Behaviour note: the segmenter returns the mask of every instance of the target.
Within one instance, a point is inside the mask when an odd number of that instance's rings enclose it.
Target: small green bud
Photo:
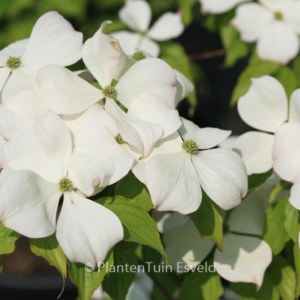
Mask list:
[[[139,52],[135,52],[132,56],[132,57],[135,61],[139,61],[146,58],[145,54],[141,51],[137,51]]]
[[[280,12],[278,11],[274,13],[274,16],[275,20],[283,20],[283,14]]]
[[[182,147],[187,153],[192,154],[197,154],[198,152],[198,148],[196,143],[192,140],[187,140],[182,143]]]
[[[118,144],[124,144],[125,143],[121,135],[119,133],[115,138]]]
[[[117,96],[117,92],[113,86],[108,86],[104,87],[102,91],[105,97],[114,98]]]
[[[21,60],[20,58],[11,56],[11,58],[10,56],[6,63],[7,67],[11,69],[15,69],[19,68],[21,64]]]
[[[72,181],[71,181],[67,178],[62,178],[59,183],[59,187],[60,191],[65,192],[71,192],[73,189],[73,185]]]

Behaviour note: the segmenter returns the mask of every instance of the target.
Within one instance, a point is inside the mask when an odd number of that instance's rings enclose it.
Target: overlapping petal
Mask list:
[[[145,183],[148,188],[151,195],[151,198],[157,210],[162,211],[176,211],[182,214],[188,214],[197,210],[201,204],[202,194],[199,182],[193,165],[189,155],[182,152],[181,153],[165,154],[156,155],[146,164],[145,173]]]
[[[5,160],[2,153],[2,147],[5,142],[6,142],[2,136],[0,136],[0,169],[3,169],[6,164]]]
[[[243,120],[245,122],[252,127],[263,131],[274,132],[280,124],[287,120],[288,106],[288,101],[283,86],[275,79],[269,76],[264,76],[258,79],[252,79],[252,85],[246,95],[240,98],[238,102],[238,108],[239,114]]]
[[[291,123],[300,123],[300,89],[296,89],[298,90],[294,91],[291,97],[290,104],[289,121]]]
[[[21,234],[31,238],[41,238],[51,235],[55,232],[56,216],[59,200],[62,194],[58,187],[58,185],[47,182],[34,172],[26,170],[20,170],[12,173],[6,177],[1,186],[0,193],[0,219],[4,226],[14,230]]]
[[[60,117],[49,110],[44,116],[37,118],[34,126],[30,127],[2,147],[4,157],[11,167],[17,170],[30,170],[36,173],[47,181],[57,184],[62,178],[66,176],[70,161],[72,150],[72,142],[70,132]]]
[[[245,163],[248,175],[264,173],[271,169],[273,164],[272,154],[275,136],[267,133],[259,132],[248,132],[238,137],[234,144],[234,151],[238,153],[242,158]]]
[[[272,252],[270,247],[266,242],[254,237],[226,234],[223,240],[223,252],[216,250],[214,257],[214,262],[217,272],[224,278],[232,282],[247,282],[256,284],[259,288],[262,284],[265,270],[268,267],[272,260]]]
[[[101,205],[80,196],[74,192],[64,194],[64,201],[57,225],[57,231],[56,235],[60,245],[68,258],[72,262],[79,262],[84,264],[91,263],[96,267],[99,262],[103,262],[109,250],[118,242],[122,239],[124,234],[122,224],[115,214]]]
[[[153,25],[149,31],[148,36],[153,39],[158,41],[162,41],[178,37],[184,31],[184,27],[183,23],[181,19],[181,13],[177,13],[167,12],[162,15]]]
[[[300,138],[299,140],[300,132],[300,124],[292,123],[286,123],[279,127],[275,134],[275,140],[273,152],[274,166],[273,166],[276,173],[283,179],[287,181],[293,181],[296,176],[300,173]]]
[[[294,183],[291,189],[291,191],[289,201],[296,209],[300,210],[300,175],[298,175],[294,179]],[[300,171],[299,173],[300,174]]]
[[[190,80],[180,72],[176,70],[175,69],[177,80],[175,84],[175,85],[177,89],[176,102],[176,106],[177,106],[179,102],[188,96],[194,89],[194,87]]]
[[[230,209],[240,204],[241,198],[246,195],[248,188],[248,179],[247,179],[245,166],[238,154],[226,149],[211,149],[213,150],[202,151],[197,154],[192,156],[192,161],[199,181],[203,189],[212,200],[222,208],[226,210]]]
[[[53,65],[48,65],[48,66],[41,68],[38,74],[39,89],[42,97],[46,102],[47,107],[58,114],[74,114],[82,112],[97,102],[104,98],[102,91],[94,87],[84,80],[72,72],[62,67]]]
[[[202,12],[207,13],[218,14],[223,13],[235,7],[237,4],[248,1],[249,0],[200,0]]]
[[[70,23],[64,19],[61,15],[53,11],[45,14],[36,22],[25,50],[22,56],[22,65],[27,66],[41,66],[47,64],[55,64],[63,66],[67,66],[73,64],[81,58],[81,53],[83,36],[81,32],[76,32]]]
[[[135,33],[129,32],[124,30],[124,31],[113,32],[112,35],[113,36],[120,42],[120,45],[125,53],[129,55],[132,55],[139,50],[138,46],[140,41],[142,37],[137,33]]]
[[[28,43],[29,39],[24,39],[13,43],[8,46],[4,48],[0,51],[0,66],[2,67],[6,66],[6,63],[8,59],[12,56],[13,57],[20,57],[23,55],[24,51],[25,50]]]

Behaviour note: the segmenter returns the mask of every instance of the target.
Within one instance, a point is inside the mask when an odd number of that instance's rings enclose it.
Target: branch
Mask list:
[[[226,50],[224,49],[218,49],[220,50],[216,50],[202,53],[194,54],[189,55],[189,58],[192,60],[198,60],[211,59],[217,57],[224,56],[226,54]]]

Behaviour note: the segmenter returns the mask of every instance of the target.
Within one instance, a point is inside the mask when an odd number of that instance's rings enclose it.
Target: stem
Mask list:
[[[189,58],[192,60],[200,60],[209,59],[217,57],[224,56],[226,54],[226,50],[224,49],[218,49],[220,50],[216,50],[202,53],[194,54],[189,55]]]
[[[143,266],[145,271],[149,277],[153,280],[154,284],[159,288],[166,298],[166,299],[171,300],[173,300],[173,298],[161,283],[152,273],[148,271],[148,267],[142,260],[138,259],[138,264]]]

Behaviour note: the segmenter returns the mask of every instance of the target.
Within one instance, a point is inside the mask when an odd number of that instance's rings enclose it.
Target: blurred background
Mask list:
[[[236,108],[229,106],[232,92],[239,76],[247,64],[247,59],[241,59],[232,68],[224,67],[225,54],[219,33],[214,30],[213,18],[208,18],[200,14],[200,3],[196,0],[149,0],[152,10],[152,23],[166,11],[181,12],[186,29],[182,35],[174,41],[160,43],[161,49],[161,55],[167,62],[190,78],[194,83],[196,89],[194,94],[180,104],[179,110],[182,116],[190,119],[201,127],[216,127],[228,130],[232,130],[234,135],[239,135],[248,129],[238,116]],[[118,12],[124,4],[124,0],[46,0],[42,1],[30,0],[0,0],[0,50],[13,42],[29,37],[33,26],[39,17],[49,11],[57,11],[73,24],[76,30],[83,32],[85,40],[92,36],[98,29],[101,23],[106,20],[114,21],[113,25],[108,26],[106,33],[128,28],[118,20]],[[41,258],[37,257],[31,253],[28,241],[24,237],[16,242],[16,251],[12,254],[3,256],[3,274],[0,278],[0,296],[2,300],[27,299],[56,299],[61,290],[62,284],[62,279],[58,272]],[[68,281],[61,299],[76,299],[76,288]],[[81,61],[70,68],[73,70],[80,70],[85,67]]]

